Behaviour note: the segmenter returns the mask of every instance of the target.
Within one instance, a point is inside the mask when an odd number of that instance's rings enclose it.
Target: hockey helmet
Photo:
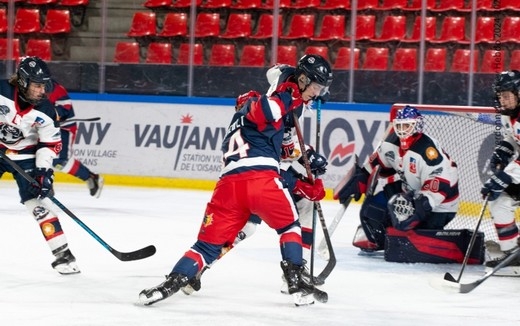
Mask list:
[[[416,134],[423,132],[424,123],[422,114],[414,107],[408,105],[403,108],[397,111],[397,114],[393,121],[393,124],[396,135],[401,139],[401,144],[405,149],[410,145],[406,142],[410,137]]]
[[[495,97],[495,107],[500,108],[501,106],[499,99],[500,93],[509,91],[513,93],[517,99],[517,107],[508,109],[501,109],[502,113],[508,115],[516,115],[518,112],[518,107],[520,104],[518,101],[520,94],[520,71],[516,70],[509,71],[505,71],[501,73],[496,77],[495,81],[492,86]]]
[[[320,95],[328,93],[328,89],[332,82],[333,76],[330,64],[322,57],[320,55],[312,54],[307,54],[302,57],[298,61],[295,73],[296,78],[300,78],[302,74],[307,78],[303,82],[306,87],[314,82],[324,87],[322,91]]]
[[[20,90],[24,96],[28,89],[31,82],[34,83],[44,84],[46,93],[51,92],[53,87],[53,83],[51,79],[51,74],[49,69],[47,65],[43,60],[38,57],[23,57],[18,67],[17,72],[17,82]],[[28,101],[32,103],[34,101]]]

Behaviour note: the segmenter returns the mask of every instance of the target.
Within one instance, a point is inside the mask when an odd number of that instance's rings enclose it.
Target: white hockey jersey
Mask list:
[[[502,135],[504,136],[504,140],[511,144],[515,150],[517,154],[520,152],[520,121],[517,120],[520,118],[512,118],[505,115],[501,115],[501,121],[503,130],[502,131]],[[504,172],[512,177],[513,183],[518,184],[520,183],[520,162],[518,157],[514,160],[513,160],[505,167]]]
[[[400,149],[400,140],[394,132],[391,132],[375,153],[371,156],[369,162],[364,166],[370,173],[376,165],[381,165],[382,169],[395,170],[403,184],[403,191],[408,192],[413,191],[414,195],[422,194],[427,197],[432,208],[433,212],[456,212],[459,204],[458,175],[457,166],[441,148],[437,140],[431,138],[423,133],[406,152]]]

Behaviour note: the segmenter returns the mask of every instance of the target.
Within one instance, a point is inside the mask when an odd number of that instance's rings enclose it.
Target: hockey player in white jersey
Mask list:
[[[486,262],[486,266],[493,268],[504,259],[506,255],[518,247],[519,230],[515,221],[515,209],[520,206],[520,162],[518,158],[520,141],[520,71],[514,70],[500,73],[493,85],[497,112],[501,114],[501,125],[503,139],[498,141],[490,161],[490,166],[493,174],[485,183],[481,190],[482,196],[488,196],[490,210],[498,236],[500,248],[505,256]],[[509,274],[520,275],[520,260],[513,260],[510,265],[502,270],[501,274]]]
[[[353,244],[365,251],[385,250],[385,236],[389,227],[402,231],[408,231],[416,229],[441,229],[453,219],[457,211],[459,199],[458,182],[458,174],[456,165],[442,149],[436,140],[423,133],[423,118],[415,107],[407,106],[398,111],[393,123],[393,128],[377,150],[370,157],[369,161],[362,167],[357,167],[351,178],[339,192],[338,199],[343,202],[352,196],[357,201],[365,191],[369,177],[376,166],[380,166],[380,183],[373,195],[367,196],[360,211],[361,224],[356,233]]]
[[[0,80],[0,151],[26,171],[37,181],[38,186],[33,185],[21,175],[7,162],[0,158],[0,176],[7,172],[12,174],[18,186],[21,200],[38,224],[48,245],[55,259],[51,266],[61,274],[74,274],[80,272],[73,255],[68,247],[68,243],[58,217],[42,200],[48,196],[53,196],[53,161],[57,156],[62,146],[59,127],[56,118],[56,112],[53,105],[45,96],[52,88],[51,74],[45,62],[36,57],[28,57],[21,60],[15,74],[8,80]]]

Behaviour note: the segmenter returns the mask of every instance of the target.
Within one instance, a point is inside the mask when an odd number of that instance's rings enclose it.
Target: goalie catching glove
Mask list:
[[[393,196],[388,203],[388,209],[393,227],[398,230],[402,231],[406,231],[414,229],[422,222],[426,220],[427,217],[432,210],[432,208],[428,200],[424,195],[420,194],[414,199],[412,193],[405,194],[401,193]]]
[[[361,197],[361,195],[365,193],[367,188],[367,184],[370,173],[366,169],[355,164],[353,168],[356,170],[349,172],[353,175],[347,182],[343,188],[338,192],[338,198],[340,201],[340,203],[344,203],[352,196],[355,201],[358,201]]]
[[[52,169],[36,168],[34,174],[34,178],[36,182],[31,184],[30,192],[39,199],[42,199],[46,197],[51,197],[54,195],[53,186],[54,175]]]
[[[325,190],[323,185],[323,181],[320,179],[315,179],[313,184],[302,181],[298,179],[293,190],[294,194],[305,198],[311,201],[319,201],[325,197]]]

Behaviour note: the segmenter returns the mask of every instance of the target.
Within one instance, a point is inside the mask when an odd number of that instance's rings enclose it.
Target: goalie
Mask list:
[[[415,107],[407,106],[398,110],[388,135],[363,167],[355,166],[350,179],[338,193],[337,197],[342,204],[351,197],[357,201],[366,192],[369,176],[374,172],[373,178],[377,178],[377,184],[368,192],[360,211],[360,225],[355,234],[353,245],[367,252],[383,250],[389,234],[403,236],[409,240],[418,234],[410,230],[424,229],[441,229],[454,218],[458,207],[459,198],[457,166],[441,148],[439,142],[423,132],[424,122],[421,114]]]

